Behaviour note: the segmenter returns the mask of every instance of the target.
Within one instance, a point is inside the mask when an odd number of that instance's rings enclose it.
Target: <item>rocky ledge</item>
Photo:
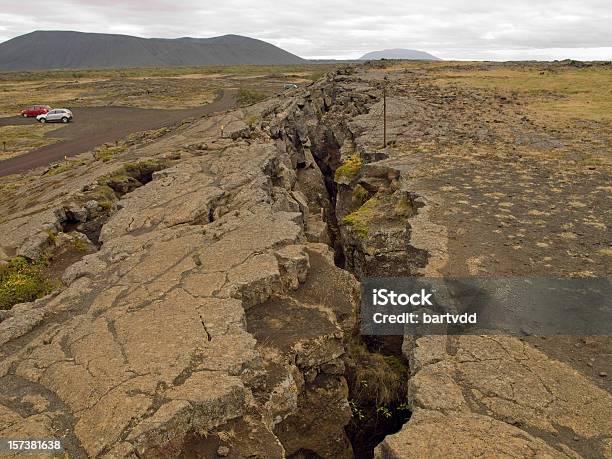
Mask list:
[[[68,267],[62,276],[64,288],[42,299],[12,307],[0,324],[1,362],[0,437],[63,438],[70,457],[174,457],[183,456],[278,457],[314,454],[323,457],[353,457],[352,449],[344,428],[351,418],[345,374],[346,342],[354,335],[359,285],[351,274],[335,266],[325,215],[332,210],[323,175],[306,145],[308,135],[319,135],[298,120],[305,102],[283,99],[193,122],[153,144],[138,146],[111,163],[83,164],[63,176],[44,177],[27,193],[37,199],[36,205],[13,210],[13,218],[2,223],[3,252],[33,259],[60,248],[59,242],[84,237],[95,250]],[[219,126],[226,126],[221,139]],[[49,182],[58,184],[49,192]]]

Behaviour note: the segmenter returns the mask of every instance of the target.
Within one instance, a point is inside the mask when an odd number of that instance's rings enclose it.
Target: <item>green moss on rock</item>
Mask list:
[[[342,165],[337,168],[334,175],[334,179],[336,183],[342,183],[346,184],[350,183],[352,179],[356,177],[359,173],[363,165],[362,159],[357,155],[352,155],[345,160]]]
[[[402,196],[398,201],[394,208],[395,214],[399,217],[409,217],[415,214],[415,211],[410,201],[407,196]]]
[[[342,224],[349,226],[358,234],[362,237],[367,237],[369,230],[369,223],[374,218],[376,213],[375,211],[379,203],[379,199],[375,197],[370,199],[354,212],[345,216],[342,220]]]
[[[65,162],[54,165],[47,171],[42,175],[49,176],[55,176],[67,171],[71,170],[76,167],[86,164],[85,161],[65,161]]]
[[[364,204],[369,198],[370,197],[370,193],[362,186],[361,185],[357,185],[353,190],[352,195],[353,201],[359,205],[360,206]]]

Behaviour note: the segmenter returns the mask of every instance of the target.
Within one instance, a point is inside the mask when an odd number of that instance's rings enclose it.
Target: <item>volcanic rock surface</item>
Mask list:
[[[58,240],[85,235],[97,250],[68,267],[63,274],[65,287],[33,303],[16,305],[0,317],[0,437],[63,438],[70,457],[282,457],[365,457],[353,449],[344,429],[352,417],[346,376],[349,341],[355,339],[359,297],[357,276],[441,274],[449,266],[449,224],[436,213],[449,203],[418,180],[414,154],[380,147],[381,85],[390,83],[394,97],[390,107],[394,140],[419,129],[421,120],[441,108],[434,100],[418,99],[418,76],[361,66],[335,72],[293,96],[271,99],[258,105],[194,121],[150,144],[136,146],[108,163],[88,162],[60,175],[37,177],[1,205],[0,244],[5,258],[20,255],[33,259],[57,249]],[[401,351],[411,366],[407,395],[413,415],[400,431],[385,438],[374,453],[381,458],[436,457],[612,457],[612,398],[607,390],[576,369],[516,337],[405,337]],[[337,171],[357,155],[359,168]],[[423,115],[410,125],[415,113]]]

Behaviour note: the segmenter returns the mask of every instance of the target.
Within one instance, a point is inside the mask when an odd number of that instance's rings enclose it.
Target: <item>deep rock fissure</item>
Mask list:
[[[334,259],[336,266],[344,269],[346,260],[338,221],[336,211],[337,186],[333,178],[337,165],[333,168],[324,162],[318,154],[313,155],[316,164],[323,176],[325,187],[327,191],[327,198],[330,205],[324,209],[324,215],[328,228],[328,233],[332,248],[334,251]],[[340,154],[339,149],[336,145],[333,149],[325,148],[326,152],[333,151],[332,157],[339,157]]]
[[[352,444],[355,459],[368,459],[374,457],[374,448],[388,435],[398,432],[411,416],[407,403],[407,391],[408,363],[402,353],[403,337],[372,337],[360,336],[356,330],[348,350],[347,380],[349,384],[349,401],[354,417],[346,428],[347,433]],[[338,267],[347,270],[360,279],[361,274],[347,265],[345,251],[352,250],[343,240],[336,212],[337,188],[333,180],[335,169],[320,168],[326,180],[331,206],[334,211],[328,220],[330,235],[335,253],[335,262]],[[394,395],[386,400],[379,400],[379,393],[386,391],[386,387],[377,388],[368,386],[372,384],[383,386],[394,382],[387,381],[372,368],[382,368],[395,370],[399,375],[399,385],[393,387]],[[365,373],[369,376],[368,380],[360,380],[359,376]],[[394,272],[388,272],[389,277],[397,274]],[[363,391],[368,392],[364,397]]]
[[[102,228],[112,215],[120,209],[117,203],[125,196],[152,181],[154,173],[168,167],[169,163],[165,161],[143,161],[127,164],[111,174],[98,180],[97,184],[87,187],[81,200],[84,204],[71,203],[55,211],[59,227],[59,232],[50,231],[49,235],[52,243],[59,233],[66,234],[71,239],[70,243],[56,248],[52,251],[50,271],[60,272],[78,260],[84,255],[97,251],[101,248],[100,233]]]
[[[345,376],[349,385],[349,402],[354,416],[345,429],[352,445],[354,457],[358,459],[368,459],[374,457],[374,448],[388,435],[398,432],[411,416],[407,401],[408,363],[402,352],[403,337],[369,337],[359,336],[358,327],[347,346],[346,372]],[[322,144],[313,144],[313,157],[324,179],[329,206],[325,208],[325,219],[328,229],[329,239],[335,254],[334,260],[337,267],[347,270],[360,279],[365,273],[355,268],[355,261],[347,263],[347,253],[351,258],[355,258],[355,247],[350,245],[343,236],[342,219],[338,215],[338,202],[339,186],[335,180],[336,169],[342,164],[340,148],[331,128],[322,124],[325,133],[322,137]],[[384,153],[362,155],[363,161],[372,164],[387,157]],[[407,274],[399,269],[386,269],[385,275],[390,276]],[[300,457],[317,457],[305,449]],[[408,230],[406,237],[405,249],[409,247],[410,234]]]
[[[93,244],[99,249],[102,243],[99,239],[101,228],[118,209],[117,202],[126,195],[145,185],[153,180],[153,174],[168,167],[169,163],[165,161],[142,161],[127,164],[108,176],[99,179],[98,183],[88,188],[83,195],[83,205],[73,204],[68,205],[56,212],[61,227],[61,231],[65,233],[76,232],[84,234],[89,240]]]
[[[359,242],[344,220],[347,214],[356,211],[363,203],[355,203],[351,196],[356,185],[361,181],[368,187],[367,198],[374,198],[380,190],[383,202],[391,206],[397,201],[410,200],[407,194],[399,190],[398,172],[386,166],[376,167],[367,175],[359,172],[349,184],[338,181],[337,172],[350,157],[359,156],[364,167],[387,159],[385,152],[369,152],[358,146],[350,125],[355,116],[366,115],[378,99],[375,94],[357,94],[340,86],[344,76],[340,73],[320,81],[286,104],[262,116],[272,138],[290,162],[270,164],[264,171],[269,178],[272,201],[276,201],[274,190],[276,186],[302,194],[307,203],[299,203],[307,242],[324,242],[333,249],[334,266],[360,279],[367,275],[378,275],[369,271],[379,260],[368,260],[369,264],[357,262],[357,258],[366,259],[363,241]],[[401,339],[382,343],[360,336],[355,310],[351,310],[353,325],[344,330],[341,346],[343,351],[332,357],[334,368],[323,362],[305,365],[299,354],[292,364],[305,381],[299,392],[296,411],[274,426],[274,432],[282,444],[288,457],[340,457],[371,458],[377,445],[389,434],[397,432],[411,415],[407,403],[408,366],[401,352]],[[247,329],[262,345],[264,354],[270,345],[293,356],[292,339],[308,340],[311,333],[324,338],[330,331],[314,309],[306,311],[293,305],[291,292],[285,292],[262,303],[257,302],[247,310]],[[408,254],[410,233],[408,224],[398,227],[394,221],[393,231],[388,232],[394,240],[389,255],[384,241],[378,241],[377,249],[384,259],[381,269],[387,275],[404,275],[397,267],[403,266]],[[322,283],[329,282],[321,272],[322,268],[315,253],[310,253],[310,267],[306,281],[298,295],[316,294]],[[269,367],[267,380],[252,385],[251,390],[265,402],[269,389],[277,384],[274,368]],[[290,167],[296,176],[295,185],[285,178],[291,175],[283,171],[283,167]],[[285,205],[280,192],[275,206]],[[345,426],[343,435],[338,435],[338,426]],[[342,445],[345,440],[352,444],[346,448]],[[404,206],[412,210],[412,201]],[[332,291],[340,286],[331,284]]]

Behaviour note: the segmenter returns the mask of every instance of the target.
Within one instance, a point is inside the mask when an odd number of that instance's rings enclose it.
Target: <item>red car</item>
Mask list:
[[[37,117],[38,115],[45,114],[51,110],[51,107],[47,105],[33,105],[21,111],[21,115],[25,118],[30,117]]]

